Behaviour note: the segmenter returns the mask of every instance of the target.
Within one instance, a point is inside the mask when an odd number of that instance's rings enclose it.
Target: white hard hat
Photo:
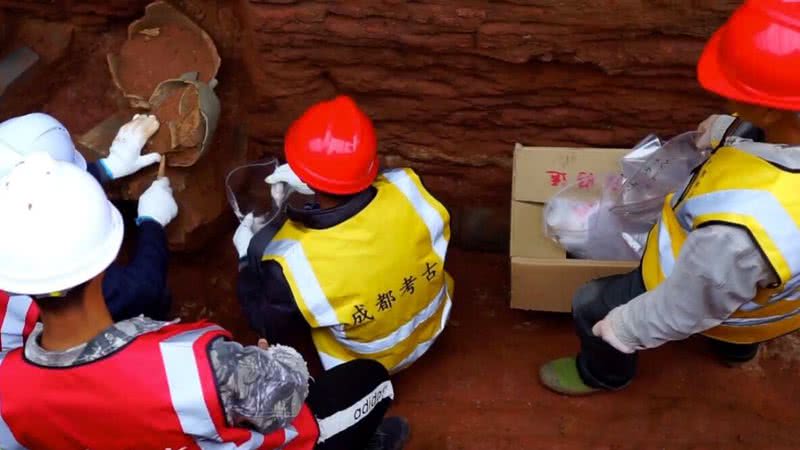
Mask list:
[[[29,156],[0,181],[0,285],[0,290],[17,294],[40,295],[69,289],[90,280],[102,272],[115,260],[123,238],[124,227],[120,213],[108,200],[101,186],[89,173],[72,164],[55,160],[46,152],[36,152]]]
[[[0,177],[9,172],[12,168],[29,154],[40,151],[44,151],[50,154],[54,159],[74,164],[85,170],[87,166],[85,159],[76,149],[68,130],[57,120],[52,116],[42,113],[33,113],[16,117],[0,123]]]

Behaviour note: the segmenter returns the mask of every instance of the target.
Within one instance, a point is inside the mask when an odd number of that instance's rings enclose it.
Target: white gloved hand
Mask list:
[[[256,232],[256,221],[254,218],[253,213],[248,213],[242,220],[233,237],[233,242],[240,259],[245,257],[251,240]]]
[[[159,123],[154,115],[142,115],[136,114],[132,120],[121,127],[111,145],[108,157],[99,160],[101,164],[112,179],[117,179],[132,174],[145,167],[157,163],[162,159],[159,153],[141,154],[142,149],[148,140],[159,129]]]
[[[163,177],[153,182],[149,188],[141,195],[138,205],[138,211],[139,219],[149,218],[156,221],[164,227],[165,227],[177,216],[178,208],[171,189],[169,178]]]
[[[605,317],[605,318],[595,324],[592,329],[593,334],[601,338],[607,343],[616,349],[623,353],[629,354],[634,353],[634,349],[622,342],[616,335],[608,316]]]
[[[313,195],[314,191],[310,189],[308,185],[301,181],[297,175],[293,171],[288,164],[282,164],[272,174],[265,178],[265,182],[271,185],[271,194],[273,199],[277,205],[281,205],[285,199],[287,192],[286,186],[305,195]]]

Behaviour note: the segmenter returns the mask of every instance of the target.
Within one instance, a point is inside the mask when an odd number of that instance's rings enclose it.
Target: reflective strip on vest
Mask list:
[[[446,304],[442,316],[439,329],[435,335],[430,340],[423,342],[416,347],[414,351],[410,354],[402,361],[392,369],[392,372],[396,372],[406,368],[412,364],[429,350],[439,336],[443,331],[449,318],[451,310],[452,304],[449,294],[445,293],[446,297]]]
[[[8,297],[7,303],[0,327],[0,350],[7,351],[22,347],[24,340],[24,335],[27,324],[27,318],[30,310],[33,304],[32,298],[24,295],[13,295]]]
[[[339,359],[327,353],[326,353],[319,349],[317,349],[323,367],[327,370],[345,363],[347,361]]]
[[[674,267],[675,262],[675,258],[673,254],[672,243],[669,232],[664,219],[659,219],[658,243],[659,249],[660,266],[663,274],[667,277],[670,275]]]
[[[432,246],[435,252],[443,262],[445,259],[448,243],[444,236],[444,223],[439,213],[424,199],[422,194],[406,172],[402,170],[392,170],[384,173],[383,176],[399,189],[408,199],[425,223],[430,233]]]
[[[450,302],[446,283],[440,291],[435,300],[431,302],[421,311],[407,322],[385,337],[369,342],[360,342],[349,340],[341,327],[332,327],[331,330],[333,334],[342,345],[356,353],[364,354],[379,353],[391,349],[395,344],[408,338],[416,329],[420,325],[436,314],[444,301]]]
[[[281,240],[271,242],[263,253],[280,255],[284,258],[291,269],[296,285],[316,322],[316,327],[331,327],[339,323],[335,310],[330,304],[317,279],[300,243],[293,240]]]
[[[745,190],[732,191],[728,190],[689,198],[682,203],[676,214],[677,219],[686,232],[693,230],[696,219],[709,214],[735,214],[757,218],[762,217],[767,219],[758,221],[771,240],[776,244],[791,273],[800,273],[800,230],[784,209],[771,193],[765,191]],[[659,242],[659,260],[663,274],[668,277],[671,273],[675,263],[669,231],[666,226],[662,218],[659,222],[658,238]],[[730,201],[735,197],[737,201]]]
[[[683,227],[688,230],[692,229],[692,222],[698,217],[709,214],[736,214],[755,218],[771,240],[777,247],[786,263],[791,274],[800,274],[800,230],[792,218],[771,192],[759,190],[726,190],[689,198],[683,202],[677,213],[677,217]],[[779,272],[779,276],[783,277],[787,275]],[[783,282],[789,281],[784,278]]]
[[[0,399],[0,449],[7,450],[26,450],[16,439],[8,426],[2,416],[2,399]],[[2,365],[6,353],[0,353],[0,365]]]
[[[800,305],[798,305],[798,309],[782,315],[753,318],[741,318],[733,317],[726,319],[723,323],[728,326],[749,326],[762,325],[793,317],[800,314]]]
[[[290,424],[284,428],[284,442],[278,450],[282,449],[297,437],[299,434],[297,430],[294,426]]]
[[[445,289],[445,295],[446,301],[438,330],[432,338],[417,345],[413,351],[409,355],[396,365],[389,370],[393,373],[403,370],[412,364],[428,351],[443,331],[449,318],[452,306],[452,302],[448,293]],[[337,366],[346,362],[326,353],[318,350],[321,361],[326,370]],[[337,338],[337,340],[344,345],[346,344]],[[349,343],[354,341],[347,341]]]
[[[184,433],[194,438],[197,445],[204,450],[245,450],[258,449],[262,444],[265,437],[261,434],[251,430],[251,439],[240,446],[228,442],[223,442],[209,411],[205,401],[197,360],[193,346],[196,341],[207,332],[222,330],[218,325],[178,334],[159,344],[166,373],[172,403]]]

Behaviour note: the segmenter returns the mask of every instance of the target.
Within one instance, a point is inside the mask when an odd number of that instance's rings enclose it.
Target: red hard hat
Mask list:
[[[311,107],[297,120],[291,126],[285,138],[284,150],[288,164],[301,180],[315,190],[326,193],[344,195],[356,193],[368,188],[377,176],[379,163],[377,158],[376,139],[371,121],[357,106],[350,97],[340,96],[332,100],[321,102]]]
[[[706,89],[727,98],[747,103],[787,110],[800,111],[800,78],[797,73],[800,68],[800,2],[789,0],[749,0],[731,16],[725,25],[716,32],[706,46],[698,65],[698,78],[701,85]]]

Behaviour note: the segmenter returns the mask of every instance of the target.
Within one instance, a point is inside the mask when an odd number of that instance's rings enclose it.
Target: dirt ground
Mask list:
[[[679,449],[756,448],[787,449],[800,447],[796,429],[800,421],[798,371],[800,364],[800,338],[791,336],[771,344],[755,363],[734,370],[715,361],[702,340],[671,344],[642,354],[639,378],[625,391],[574,400],[553,394],[538,385],[537,367],[550,359],[576,352],[577,343],[569,316],[515,311],[508,307],[509,280],[507,258],[503,255],[472,253],[455,250],[449,254],[449,269],[457,282],[452,316],[448,329],[428,354],[408,370],[395,377],[397,398],[393,413],[408,417],[412,425],[411,450],[625,449]],[[216,248],[200,257],[185,255],[173,259],[171,278],[177,309],[183,317],[207,316],[233,330],[243,341],[255,340],[240,314],[235,297],[235,257],[227,236],[221,236]],[[306,355],[315,360],[309,345],[302,345]]]

